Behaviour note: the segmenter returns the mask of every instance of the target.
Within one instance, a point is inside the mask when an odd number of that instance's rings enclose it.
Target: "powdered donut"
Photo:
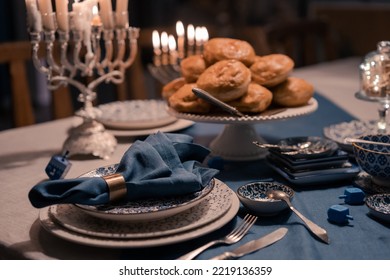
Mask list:
[[[251,80],[251,72],[244,64],[237,60],[222,60],[207,68],[199,77],[197,81],[197,86],[201,89],[205,90],[218,99],[225,102],[239,98],[245,94],[248,88],[248,86]]]
[[[272,88],[273,96],[273,102],[278,105],[286,107],[295,107],[305,105],[310,99],[314,93],[314,87],[309,83],[303,79],[294,77],[289,77],[286,81],[280,84],[273,89]]]
[[[255,56],[255,52],[252,46],[248,42],[236,39],[228,38],[213,38],[204,44],[203,56],[208,65],[212,65],[218,61],[230,59],[234,59],[240,61],[249,67],[254,61]]]
[[[249,113],[259,113],[265,111],[269,107],[272,102],[273,95],[270,90],[262,86],[255,83],[250,83],[246,94],[240,98],[236,100],[229,102],[230,105],[237,108],[240,112]]]
[[[186,84],[183,86],[172,95],[168,98],[168,104],[174,109],[179,112],[188,113],[206,113],[210,111],[211,105],[207,102],[203,100],[198,98],[191,90],[196,86],[195,82],[190,84]]]
[[[191,83],[196,82],[201,73],[205,71],[206,67],[206,63],[202,56],[200,55],[193,55],[183,59],[180,64],[181,68],[181,73],[187,83]]]
[[[291,72],[294,66],[294,61],[289,57],[285,55],[281,54],[273,54],[264,56],[261,57],[257,56],[254,63],[252,64],[250,68],[252,75],[252,81],[264,86],[268,87],[272,87],[284,81],[288,76]]]
[[[162,89],[162,97],[165,99],[167,99],[186,83],[185,79],[183,77],[179,77],[166,84]]]

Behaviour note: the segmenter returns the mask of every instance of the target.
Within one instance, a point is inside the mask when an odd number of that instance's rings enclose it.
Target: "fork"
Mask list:
[[[190,260],[194,258],[202,252],[211,247],[212,246],[219,244],[229,244],[227,245],[233,244],[241,240],[251,227],[256,221],[258,217],[248,214],[244,217],[244,218],[243,222],[229,233],[228,235],[221,239],[211,241],[200,247],[178,258],[178,260]]]

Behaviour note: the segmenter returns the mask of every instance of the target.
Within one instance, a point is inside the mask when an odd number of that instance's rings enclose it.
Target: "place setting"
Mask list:
[[[134,248],[166,245],[183,241],[201,236],[220,228],[235,217],[239,208],[239,200],[233,191],[221,181],[214,177],[219,171],[200,165],[210,150],[192,142],[192,137],[185,135],[159,133],[151,135],[144,141],[136,141],[124,155],[119,164],[101,167],[73,179],[64,179],[45,181],[34,186],[29,193],[30,202],[41,211],[39,217],[42,226],[48,231],[59,237],[73,242],[91,246],[115,248]],[[145,176],[145,170],[154,170]]]

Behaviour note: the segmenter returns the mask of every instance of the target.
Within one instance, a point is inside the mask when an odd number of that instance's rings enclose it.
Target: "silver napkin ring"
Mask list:
[[[102,177],[105,181],[108,187],[109,191],[109,200],[110,202],[114,201],[119,200],[125,197],[127,193],[127,191],[124,177],[120,174],[118,173],[117,173],[109,175],[103,176]]]

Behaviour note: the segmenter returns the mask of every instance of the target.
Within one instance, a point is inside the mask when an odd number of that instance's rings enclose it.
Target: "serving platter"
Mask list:
[[[229,200],[231,201],[230,206],[227,211],[221,209],[218,211],[225,211],[225,213],[216,218],[212,219],[210,222],[194,228],[178,232],[174,232],[169,234],[163,235],[157,232],[157,236],[149,236],[145,238],[123,238],[101,237],[94,236],[91,234],[86,234],[75,231],[65,227],[51,218],[49,211],[50,206],[40,210],[39,218],[40,222],[44,229],[58,237],[75,243],[91,246],[107,248],[138,248],[160,246],[176,243],[192,239],[207,234],[220,228],[232,220],[236,215],[240,206],[239,200],[235,193],[225,184],[221,182],[219,188],[224,189],[224,195],[217,198],[220,202]],[[202,203],[194,207],[203,207]],[[166,219],[177,218],[175,215]],[[209,201],[208,203],[214,203],[217,201]],[[183,212],[177,215],[185,214]],[[84,230],[89,230],[88,228],[84,228]],[[152,231],[149,235],[153,235]],[[142,235],[140,232],[138,236]]]
[[[306,115],[312,113],[318,109],[318,103],[315,98],[311,98],[306,105],[297,107],[285,108],[281,111],[268,112],[266,111],[262,113],[253,115],[246,115],[243,117],[234,116],[227,113],[209,114],[200,114],[180,113],[171,108],[167,109],[170,114],[180,119],[184,119],[196,122],[215,123],[225,125],[223,130],[210,144],[210,148],[214,156],[218,156],[224,159],[234,161],[241,161],[254,160],[264,158],[267,152],[254,146],[252,142],[256,141],[263,144],[265,141],[255,130],[254,125],[267,121],[273,121],[294,118]]]

